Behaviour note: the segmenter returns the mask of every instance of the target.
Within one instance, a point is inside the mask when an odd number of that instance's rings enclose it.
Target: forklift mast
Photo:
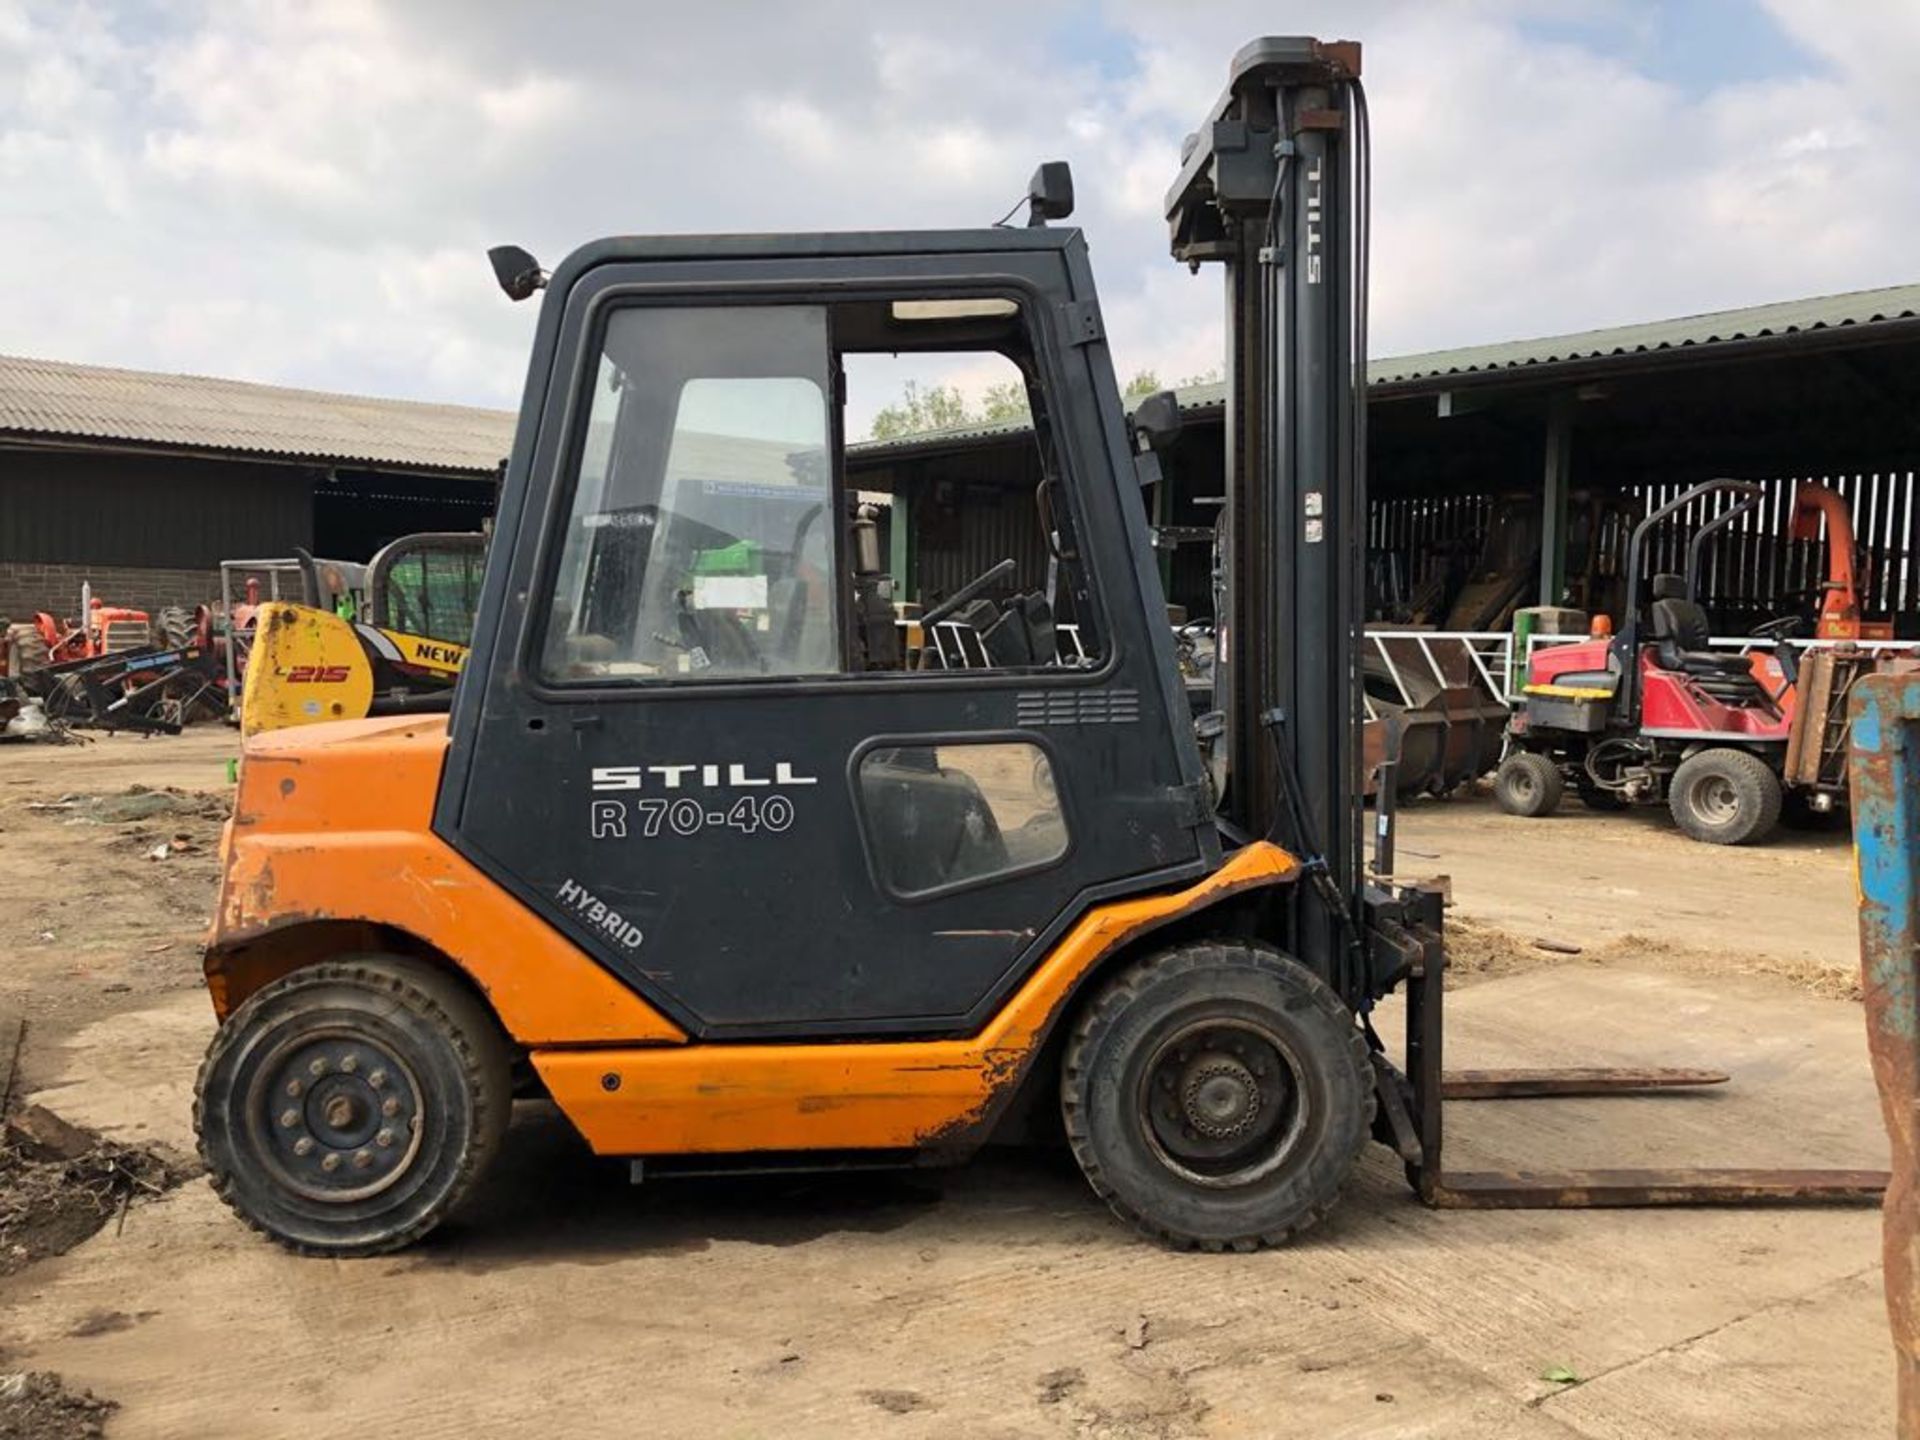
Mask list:
[[[1225,719],[1226,776],[1219,813],[1232,827],[1281,842],[1312,864],[1321,862],[1350,911],[1344,918],[1330,905],[1296,907],[1295,953],[1352,998],[1358,977],[1347,972],[1346,945],[1362,890],[1358,637],[1363,611],[1360,549],[1366,512],[1364,450],[1367,169],[1367,121],[1358,44],[1293,37],[1256,39],[1234,57],[1228,87],[1184,149],[1182,168],[1165,201],[1173,255],[1193,268],[1217,261],[1224,269],[1226,349],[1224,604],[1217,621],[1216,704]]]

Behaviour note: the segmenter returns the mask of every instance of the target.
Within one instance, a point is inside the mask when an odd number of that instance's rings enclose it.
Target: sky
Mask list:
[[[1168,259],[1161,206],[1184,137],[1219,94],[1232,53],[1255,34],[1292,32],[1361,40],[1374,125],[1373,352],[1385,356],[1920,280],[1920,3],[1895,0],[1280,0],[907,3],[497,3],[493,0],[0,1],[0,352],[398,397],[514,407],[523,382],[535,311],[499,294],[483,252],[497,242],[524,244],[551,267],[573,246],[609,233],[953,227],[991,222],[1013,205],[1040,159],[1070,161],[1118,371],[1177,379],[1221,364],[1219,270],[1192,275]]]

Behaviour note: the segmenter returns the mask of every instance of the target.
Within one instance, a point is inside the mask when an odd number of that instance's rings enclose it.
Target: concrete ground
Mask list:
[[[121,1402],[111,1437],[278,1437],[371,1428],[390,1434],[1051,1436],[1838,1437],[1888,1434],[1893,1406],[1874,1210],[1434,1213],[1416,1206],[1384,1151],[1371,1152],[1339,1212],[1291,1249],[1251,1256],[1177,1256],[1144,1244],[1110,1220],[1063,1157],[1009,1152],[948,1172],[822,1180],[681,1181],[631,1189],[620,1165],[591,1158],[550,1110],[523,1105],[505,1158],[467,1213],[414,1251],[372,1262],[302,1262],[251,1236],[195,1181],[3,1283],[0,1369],[49,1369]],[[1779,945],[1781,875],[1807,869],[1808,909],[1825,926],[1852,922],[1844,857],[1822,850],[1672,853],[1635,816],[1508,820],[1473,802],[1409,811],[1402,867],[1451,871],[1463,916],[1509,923],[1516,954],[1540,959],[1450,994],[1450,1064],[1693,1063],[1730,1069],[1734,1084],[1709,1095],[1453,1106],[1449,1159],[1462,1168],[1674,1163],[1884,1165],[1886,1160],[1857,1008],[1775,974],[1742,975],[1710,960]],[[112,895],[129,880],[136,899],[187,857],[106,867],[92,882],[109,939],[74,958],[20,926],[6,936],[35,985],[25,993],[33,1099],[117,1139],[189,1146],[188,1088],[211,1022],[184,944],[152,956],[124,938]],[[76,864],[86,827],[24,803],[75,786],[57,771],[73,752],[0,750],[0,868]],[[1627,961],[1605,905],[1583,901],[1537,922],[1526,899],[1629,886],[1652,924],[1690,909],[1702,874],[1713,875],[1720,918],[1650,966]],[[147,754],[181,780],[217,786],[218,734]],[[146,771],[98,746],[90,790],[122,786]],[[1591,948],[1573,961],[1529,949],[1535,933]],[[1803,952],[1840,962],[1845,946],[1829,935]]]

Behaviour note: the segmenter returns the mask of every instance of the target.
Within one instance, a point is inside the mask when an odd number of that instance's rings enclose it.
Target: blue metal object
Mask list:
[[[1884,673],[1863,677],[1853,689],[1849,776],[1860,906],[1862,978],[1870,1053],[1892,1151],[1891,1179],[1884,1202],[1885,1286],[1898,1366],[1899,1435],[1905,1440],[1920,1440],[1920,1191],[1915,1170],[1920,1167],[1920,675]]]

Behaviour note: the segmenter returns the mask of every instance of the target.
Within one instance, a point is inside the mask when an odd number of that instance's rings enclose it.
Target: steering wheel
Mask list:
[[[968,582],[948,598],[922,614],[919,623],[924,627],[930,627],[949,617],[974,599],[994,583],[1015,571],[1017,567],[1014,559],[1007,557],[973,580]]]
[[[1778,641],[1794,638],[1806,630],[1805,618],[1798,615],[1789,615],[1763,622],[1748,631],[1750,637],[1771,639]]]

